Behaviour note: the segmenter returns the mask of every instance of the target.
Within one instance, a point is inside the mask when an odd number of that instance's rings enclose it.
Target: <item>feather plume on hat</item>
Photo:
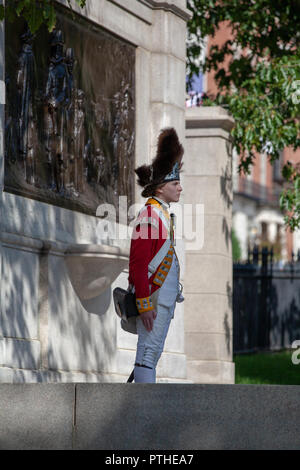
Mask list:
[[[150,166],[145,164],[137,168],[135,171],[138,177],[138,184],[145,189],[144,190],[141,195],[145,197],[151,195],[156,186],[169,181],[179,180],[179,171],[182,166],[182,159],[184,151],[183,147],[179,141],[175,128],[166,128],[161,130],[158,138],[157,151],[156,155]]]

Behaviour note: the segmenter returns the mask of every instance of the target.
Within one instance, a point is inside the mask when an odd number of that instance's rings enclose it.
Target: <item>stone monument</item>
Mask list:
[[[1,24],[0,97],[1,101],[0,166],[0,274],[0,382],[125,382],[132,369],[137,338],[122,331],[112,303],[112,288],[116,285],[127,287],[130,233],[126,232],[132,213],[127,217],[127,206],[143,203],[135,185],[134,168],[153,159],[158,131],[169,124],[176,128],[181,140],[184,140],[185,54],[186,22],[190,16],[183,0],[160,2],[152,0],[90,0],[83,10],[72,0],[72,15],[66,0],[57,3],[57,26],[51,34],[43,27],[32,37],[21,18],[14,26]],[[172,327],[158,373],[158,381],[186,382],[186,359],[184,350],[183,309],[181,305]],[[119,237],[100,234],[99,225],[103,219],[96,210],[103,203],[109,203],[115,208]],[[177,248],[179,257],[184,260],[184,244]],[[126,196],[126,204],[119,210],[121,196]]]

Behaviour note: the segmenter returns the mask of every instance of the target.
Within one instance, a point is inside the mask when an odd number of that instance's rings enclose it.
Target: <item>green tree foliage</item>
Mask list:
[[[56,23],[55,2],[54,0],[5,0],[5,6],[0,5],[0,20],[6,19],[8,21],[13,22],[17,17],[22,16],[27,22],[32,33],[35,33],[39,29],[41,25],[45,23],[51,32],[54,28]],[[76,1],[80,7],[84,7],[86,3],[86,0],[76,0]],[[70,8],[72,9],[71,0],[67,0]]]
[[[299,27],[300,7],[300,0],[204,0],[188,0],[188,5],[193,15],[188,26],[187,61],[189,77],[196,73],[216,70],[215,78],[220,90],[215,102],[228,108],[235,120],[235,125],[231,133],[233,145],[240,156],[239,172],[249,173],[254,160],[255,152],[267,152],[271,163],[278,158],[281,150],[289,146],[295,150],[300,147],[300,31]],[[293,230],[300,226],[300,167],[289,162],[283,168],[283,175],[286,181],[285,188],[280,197],[280,208],[285,213],[284,221]],[[226,21],[234,36],[220,46],[215,44],[210,48],[204,61],[199,61],[206,36],[210,35],[214,37],[218,28]]]

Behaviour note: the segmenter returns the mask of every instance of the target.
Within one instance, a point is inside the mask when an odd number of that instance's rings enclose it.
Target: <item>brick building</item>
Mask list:
[[[276,162],[272,165],[269,160],[267,153],[260,154],[256,153],[254,164],[251,169],[251,175],[238,174],[239,157],[234,151],[233,156],[233,226],[240,243],[243,259],[247,259],[247,248],[255,243],[262,246],[272,246],[277,259],[287,261],[291,259],[292,253],[296,253],[300,248],[300,229],[293,233],[284,226],[283,216],[279,207],[279,195],[283,188],[283,180],[281,174],[281,169],[284,163],[288,161],[295,163],[300,161],[300,150],[295,152],[290,148],[285,148]],[[215,70],[208,72],[195,81],[195,91],[206,94],[213,99],[219,92],[214,78]],[[212,45],[221,45],[233,36],[228,23],[224,22],[216,33],[214,38],[208,37],[206,41],[206,55]],[[224,62],[223,66],[228,65],[229,57]],[[197,100],[194,98],[193,105],[197,105]],[[239,55],[246,51],[239,51]]]

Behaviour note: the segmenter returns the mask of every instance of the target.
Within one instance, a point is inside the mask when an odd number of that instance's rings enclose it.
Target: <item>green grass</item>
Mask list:
[[[300,353],[296,354],[296,350],[285,350],[278,352],[268,352],[249,354],[234,355],[233,360],[235,363],[235,384],[271,384],[294,385],[300,385],[300,364],[292,364],[292,355],[294,352],[298,360],[300,357]]]

